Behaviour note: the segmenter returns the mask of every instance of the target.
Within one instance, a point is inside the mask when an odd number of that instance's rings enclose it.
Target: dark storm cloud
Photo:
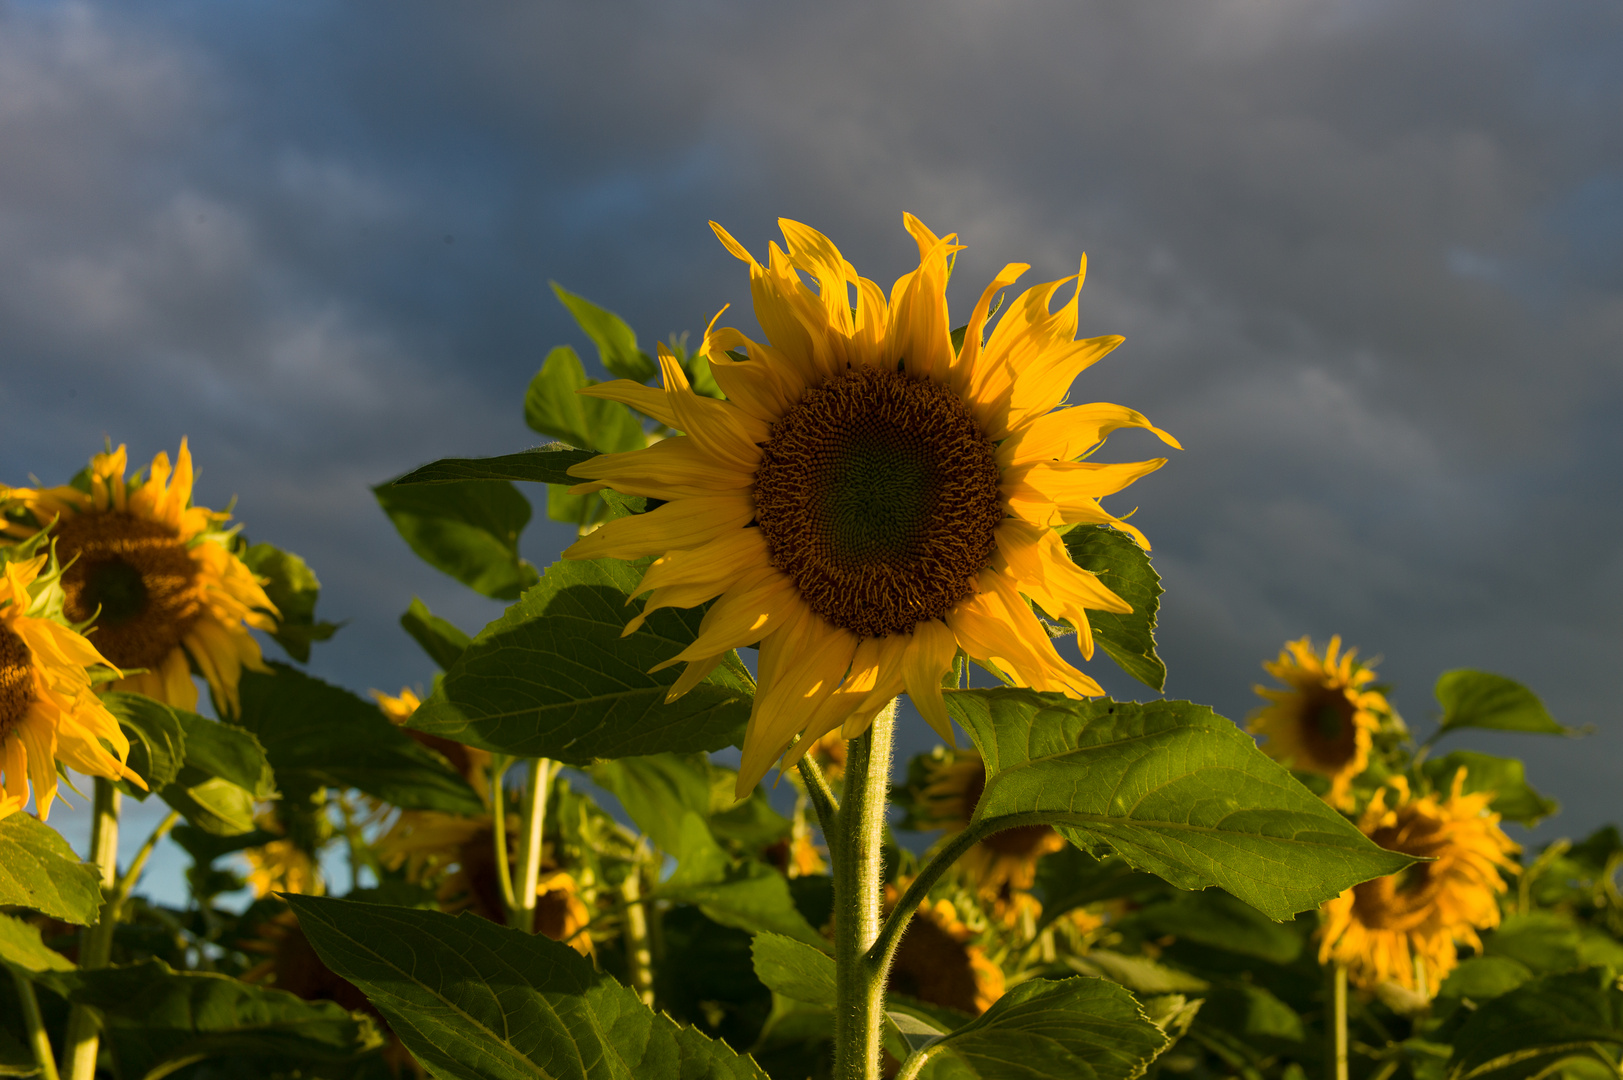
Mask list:
[[[393,622],[414,591],[472,629],[497,611],[416,564],[372,505],[365,486],[431,457],[527,446],[517,398],[548,346],[579,338],[545,290],[550,277],[628,315],[646,340],[700,327],[725,301],[750,326],[742,269],[708,235],[710,217],[762,252],[780,213],[826,230],[865,274],[887,283],[908,267],[903,208],[966,241],[952,290],[961,306],[1005,260],[1033,263],[1028,282],[1063,276],[1090,253],[1083,333],[1124,332],[1129,343],[1078,382],[1077,396],[1140,407],[1189,448],[1131,492],[1170,589],[1161,625],[1173,692],[1242,716],[1259,661],[1287,637],[1338,633],[1384,659],[1402,710],[1424,730],[1432,678],[1447,666],[1491,666],[1535,685],[1565,721],[1603,726],[1592,741],[1531,747],[1534,775],[1568,796],[1570,830],[1616,815],[1605,794],[1620,757],[1608,678],[1623,641],[1618,619],[1623,313],[1623,18],[1611,4],[1228,2],[1178,8],[1123,4],[493,5],[16,5],[0,9],[0,406],[0,476],[67,476],[107,433],[144,457],[189,433],[203,466],[202,498],[237,505],[252,534],[304,552],[328,581],[327,615],[353,619],[314,667],[356,688],[424,681],[429,673]],[[546,524],[531,529],[530,557],[549,562],[565,536]],[[1119,454],[1153,451],[1128,433]]]

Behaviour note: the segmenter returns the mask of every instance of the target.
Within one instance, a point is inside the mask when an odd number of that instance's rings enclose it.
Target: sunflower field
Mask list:
[[[340,628],[320,618],[314,569],[192,498],[193,462],[186,442],[142,465],[111,444],[58,486],[0,487],[0,993],[0,1076],[374,1080],[397,1078],[1129,1079],[1148,1076],[1261,1080],[1599,1080],[1623,1069],[1623,836],[1614,828],[1524,851],[1500,828],[1554,813],[1515,760],[1470,749],[1472,730],[1569,735],[1526,686],[1474,669],[1439,675],[1437,732],[1417,744],[1370,662],[1339,640],[1286,642],[1240,724],[1194,702],[1167,700],[1154,634],[1162,591],[1145,534],[1101,503],[1169,462],[1095,459],[1110,432],[1139,427],[1173,450],[1179,441],[1127,406],[1071,400],[1120,337],[1076,338],[1083,274],[1016,290],[1026,265],[1005,266],[960,319],[945,301],[957,240],[906,216],[919,266],[886,289],[859,275],[828,237],[789,220],[762,262],[718,225],[717,238],[745,265],[762,342],[714,319],[695,348],[675,339],[648,355],[619,316],[557,288],[614,380],[593,383],[572,348],[553,349],[523,396],[524,417],[546,446],[421,465],[373,489],[378,506],[424,563],[509,608],[471,635],[403,592],[401,625],[422,649],[423,690],[357,692],[306,673],[312,652]],[[150,854],[168,836],[190,856],[188,905],[166,908],[137,891]],[[534,498],[580,537],[542,572],[517,554]],[[116,859],[123,803],[157,799],[170,810],[128,863]],[[1146,687],[1143,702],[1115,701],[1055,647],[1068,636],[1087,665],[1113,664]],[[53,802],[72,795],[94,807],[89,851],[75,851],[49,823]],[[941,740],[933,752],[893,764],[893,730],[917,715]]]

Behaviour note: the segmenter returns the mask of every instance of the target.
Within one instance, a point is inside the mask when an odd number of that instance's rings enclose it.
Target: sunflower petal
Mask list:
[[[747,494],[680,498],[648,512],[609,522],[575,543],[562,554],[567,559],[615,558],[628,560],[701,546],[732,530],[743,528],[754,516],[753,499]]]
[[[763,671],[746,731],[735,797],[742,798],[752,790],[806,724],[808,707],[833,691],[844,678],[857,648],[857,639],[848,631],[831,626],[805,608],[800,620],[762,642],[760,666]]]

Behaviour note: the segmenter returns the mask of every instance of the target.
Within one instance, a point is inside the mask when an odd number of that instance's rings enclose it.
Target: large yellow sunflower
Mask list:
[[[652,512],[608,523],[565,551],[569,559],[658,557],[638,587],[652,596],[627,633],[657,608],[714,602],[693,644],[663,664],[688,663],[670,696],[685,694],[735,647],[759,643],[758,687],[745,738],[737,792],[746,795],[801,732],[787,765],[829,730],[858,736],[890,699],[905,690],[928,722],[951,739],[940,685],[959,650],[1033,688],[1081,697],[1103,691],[1060,657],[1026,599],[1076,628],[1084,657],[1093,647],[1086,609],[1125,613],[1131,607],[1068,557],[1055,526],[1108,522],[1146,543],[1139,532],[1097,502],[1164,464],[1165,458],[1117,465],[1081,460],[1117,427],[1143,427],[1178,445],[1136,411],[1105,403],[1060,407],[1076,375],[1122,342],[1115,336],[1076,341],[1077,295],[1052,312],[1054,294],[1085,273],[1030,288],[1011,304],[983,344],[992,301],[1028,268],[1011,263],[983,291],[956,349],[944,293],[955,244],[907,214],[904,224],[917,242],[921,264],[885,292],[855,271],[826,236],[783,219],[787,251],[773,244],[765,266],[714,222],[721,242],[749,267],[754,309],[767,343],[712,324],[701,347],[726,401],[695,395],[675,358],[662,348],[663,390],[616,379],[581,392],[625,403],[683,433],[642,450],[601,456],[574,467],[580,494],[604,488],[665,501]]]
[[[1390,706],[1381,692],[1365,688],[1376,676],[1370,665],[1356,661],[1356,649],[1340,653],[1341,639],[1334,636],[1322,656],[1314,651],[1308,638],[1288,643],[1275,662],[1264,662],[1264,668],[1287,687],[1281,690],[1256,685],[1255,692],[1273,703],[1250,714],[1246,731],[1267,737],[1261,748],[1270,756],[1293,769],[1323,775],[1331,780],[1330,803],[1346,809],[1351,781],[1367,768],[1373,735]]]
[[[1003,830],[974,845],[960,858],[959,865],[967,878],[984,897],[1013,911],[1037,901],[1016,899],[1034,886],[1039,858],[1065,848],[1065,840],[1049,825],[1032,825]],[[945,828],[944,840],[949,840],[969,826],[986,783],[986,770],[980,754],[971,747],[947,753],[927,764],[927,784],[920,798],[923,804],[920,825]]]
[[[1402,776],[1377,793],[1360,820],[1360,829],[1382,848],[1436,860],[1412,865],[1403,871],[1354,886],[1326,904],[1319,961],[1344,964],[1354,982],[1367,987],[1390,981],[1429,999],[1457,963],[1457,944],[1482,949],[1477,930],[1499,925],[1498,895],[1507,887],[1499,871],[1518,869],[1511,856],[1520,849],[1498,828],[1499,815],[1486,811],[1494,792],[1461,794],[1467,771],[1463,767],[1456,773],[1448,799],[1432,793],[1415,799]]]
[[[41,489],[5,489],[6,501],[29,512],[31,521],[11,517],[8,528],[12,536],[25,536],[54,523],[57,552],[67,568],[62,578],[67,616],[78,624],[94,618],[93,640],[104,655],[121,669],[145,669],[110,684],[111,688],[140,693],[183,709],[195,710],[198,699],[191,664],[204,676],[226,713],[237,713],[240,669],[264,670],[259,646],[246,627],[275,630],[277,612],[252,571],[228,549],[227,514],[192,505],[193,467],[186,439],[182,439],[174,466],[163,451],[154,458],[147,476],[126,479],[127,455],[124,445],[90,459],[89,492],[70,486]]]
[[[145,789],[146,783],[124,764],[130,748],[118,722],[94,694],[87,667],[112,666],[85,637],[47,615],[50,583],[39,578],[50,557],[44,554],[0,566],[0,819],[22,808],[28,801],[31,782],[39,819],[46,820],[56,794],[58,761],[86,775],[128,780]]]

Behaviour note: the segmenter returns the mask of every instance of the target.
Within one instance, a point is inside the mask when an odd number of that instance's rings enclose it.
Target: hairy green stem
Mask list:
[[[543,854],[544,817],[548,794],[551,762],[544,758],[535,758],[530,761],[528,786],[526,793],[525,831],[522,840],[518,873],[518,880],[515,884],[516,914],[516,926],[527,933],[533,933],[538,884]]]
[[[972,825],[951,839],[949,843],[938,852],[913,880],[886,920],[868,954],[869,963],[881,966],[888,971],[894,952],[907,925],[936,882],[965,852],[983,837],[983,830]]]
[[[81,933],[81,946],[78,961],[80,969],[93,970],[106,966],[110,956],[118,905],[116,861],[117,857],[120,793],[110,780],[98,778],[94,781],[93,812],[90,859],[100,869],[103,900],[97,924]],[[62,1072],[71,1080],[93,1080],[99,1047],[99,1020],[91,1008],[75,1004],[70,1011],[66,1032]]]
[[[32,981],[19,970],[14,967],[11,971],[19,999],[28,1040],[41,1073],[41,1080],[60,1080],[48,1034],[45,1029]]]
[[[621,892],[625,907],[624,924],[624,936],[630,986],[647,1006],[652,1007],[654,1003],[652,956],[647,905],[641,894],[641,867],[633,865],[621,887]]]
[[[879,1080],[884,994],[888,965],[870,958],[870,950],[879,935],[883,879],[882,852],[895,711],[894,700],[873,722],[868,731],[849,743],[843,800],[837,815],[831,849],[835,911],[836,1004],[834,1018],[834,1080]]]
[[[511,762],[501,755],[494,755],[490,777],[490,795],[492,811],[493,844],[497,877],[507,925],[516,926],[517,908],[508,853],[504,780],[506,770]]]
[[[825,839],[831,851],[838,838],[835,822],[839,807],[828,781],[819,767],[808,755],[801,758],[797,766]]]

